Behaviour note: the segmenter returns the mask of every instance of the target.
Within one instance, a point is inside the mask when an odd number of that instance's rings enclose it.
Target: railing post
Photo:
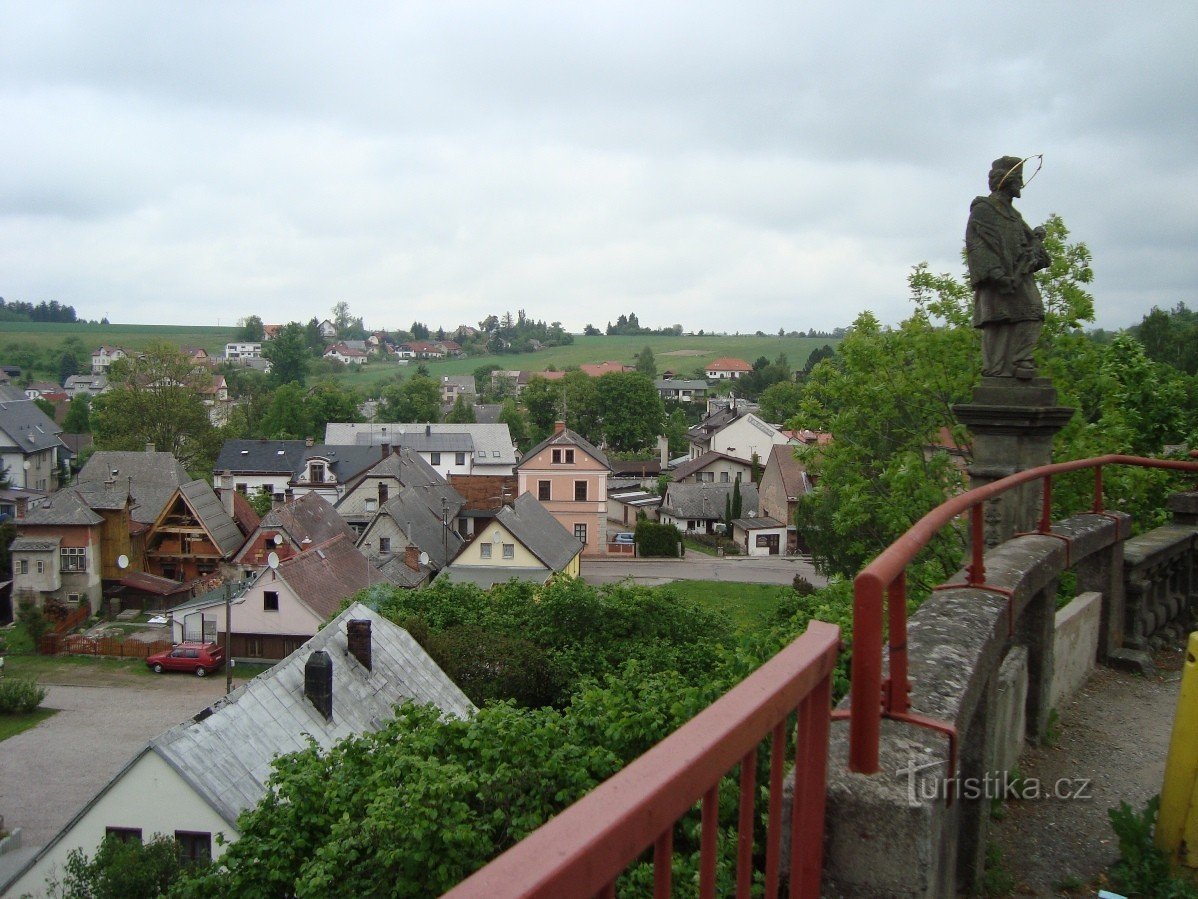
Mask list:
[[[887,593],[889,632],[889,677],[884,706],[887,712],[906,712],[909,708],[909,693],[907,643],[907,604],[905,584],[905,571],[902,571],[890,586]]]
[[[968,583],[972,585],[985,583],[985,572],[984,557],[985,543],[983,505],[979,503],[970,508],[970,541],[971,561],[967,569],[967,575]]]
[[[881,673],[882,651],[883,587],[876,577],[859,575],[854,584],[853,676],[850,689],[851,706],[849,766],[853,772],[872,774],[878,770],[880,726],[882,710]]]
[[[1043,480],[1042,505],[1041,514],[1038,531],[1042,534],[1047,534],[1051,532],[1052,512],[1052,475],[1047,475]]]

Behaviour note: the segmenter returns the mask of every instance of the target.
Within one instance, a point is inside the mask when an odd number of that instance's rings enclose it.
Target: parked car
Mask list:
[[[629,545],[634,543],[634,533],[630,532],[619,532],[614,535],[612,542],[616,544],[622,544]]]
[[[201,677],[220,669],[224,663],[224,650],[218,643],[194,643],[186,642],[175,645],[171,650],[151,655],[146,658],[146,665],[157,674],[166,671],[181,671],[192,672]]]

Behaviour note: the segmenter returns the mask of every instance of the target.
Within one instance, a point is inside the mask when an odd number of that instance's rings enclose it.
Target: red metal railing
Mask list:
[[[971,553],[965,586],[985,586],[983,505],[986,501],[1016,487],[1039,480],[1043,480],[1043,502],[1037,533],[1051,533],[1052,478],[1057,475],[1091,468],[1095,472],[1092,514],[1104,513],[1102,469],[1110,464],[1178,470],[1198,473],[1198,463],[1109,455],[1090,459],[1048,465],[1020,472],[950,499],[927,514],[860,572],[854,583],[853,659],[852,663],[849,766],[852,771],[871,774],[878,770],[880,724],[883,717],[906,721],[944,731],[953,739],[952,729],[910,710],[907,648],[906,569],[921,549],[942,529],[963,513],[970,513]],[[889,627],[889,677],[883,681],[883,615]]]
[[[616,878],[649,847],[654,847],[655,897],[670,896],[674,824],[701,799],[700,897],[715,897],[719,781],[739,763],[740,791],[736,896],[748,897],[753,878],[757,750],[770,737],[769,801],[764,874],[767,897],[777,895],[780,873],[782,803],[788,716],[797,711],[794,791],[791,810],[790,896],[818,897],[821,877],[831,679],[839,648],[839,627],[813,620],[806,633],[696,717],[447,894],[452,899],[521,897],[614,896]]]

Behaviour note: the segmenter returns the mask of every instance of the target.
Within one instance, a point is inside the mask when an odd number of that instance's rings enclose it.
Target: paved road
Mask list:
[[[637,583],[654,586],[678,580],[704,580],[733,582],[790,584],[796,574],[800,574],[815,586],[823,586],[827,581],[817,573],[811,563],[804,558],[775,556],[765,557],[731,557],[719,558],[691,552],[683,559],[584,559],[582,565],[582,578],[590,584],[610,583],[630,578]]]
[[[155,678],[137,677],[127,686],[50,685],[43,707],[60,710],[42,723],[0,744],[0,810],[6,828],[22,828],[23,847],[39,846],[51,839],[98,790],[143,748],[150,737],[189,718],[225,694],[225,677],[198,678],[177,674]]]

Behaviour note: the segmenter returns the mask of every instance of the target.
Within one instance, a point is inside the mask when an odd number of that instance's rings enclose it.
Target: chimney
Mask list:
[[[431,424],[426,424],[426,436],[430,436],[431,434]]]
[[[565,429],[565,421],[556,421],[554,428],[554,434],[556,435],[562,433]]]
[[[420,551],[419,547],[411,544],[405,547],[404,556],[404,562],[412,571],[420,571],[420,565],[419,561]]]
[[[308,448],[312,447],[314,445],[314,441],[312,437],[309,436],[305,438],[305,447]]]
[[[235,518],[234,501],[234,497],[235,489],[226,487],[220,490],[220,495],[225,512],[231,518]]]
[[[658,440],[658,444],[660,467],[663,472],[667,469],[669,461],[669,440],[667,436],[663,435],[659,435]]]
[[[155,444],[151,442],[147,442],[145,446],[145,452],[149,454],[150,453],[154,453],[156,450]]]
[[[371,619],[352,619],[347,622],[347,634],[348,650],[367,670],[372,670],[372,656]]]
[[[304,676],[304,695],[327,720],[332,718],[332,709],[333,668],[331,659],[325,651],[317,650],[310,655],[305,665]]]
[[[385,459],[389,456],[391,451],[391,447],[389,443],[384,442],[381,446],[381,458]]]

